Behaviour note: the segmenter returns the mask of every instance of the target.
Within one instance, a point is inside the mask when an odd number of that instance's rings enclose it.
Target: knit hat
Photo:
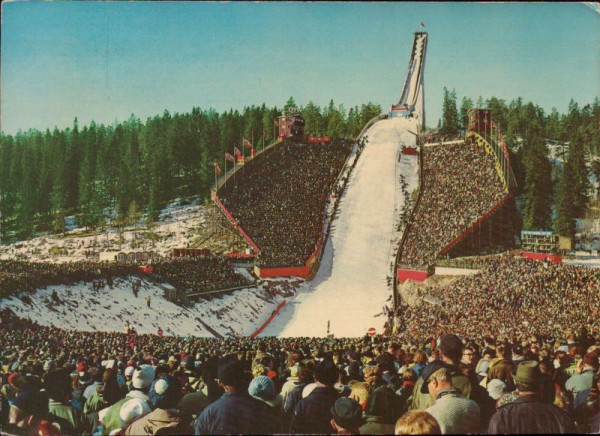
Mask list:
[[[178,379],[169,375],[163,374],[152,383],[148,396],[152,404],[155,408],[166,409],[176,407],[181,399],[181,385]]]
[[[445,355],[458,360],[461,355],[463,346],[461,341],[459,337],[453,334],[449,334],[441,337],[439,349]]]
[[[271,379],[266,376],[262,375],[254,378],[251,382],[248,388],[249,394],[253,397],[267,401],[271,401],[275,396],[275,388],[273,383]]]
[[[20,375],[16,372],[13,372],[8,376],[7,381],[10,385],[14,385],[14,383],[19,376]]]
[[[332,361],[328,360],[323,360],[317,364],[315,368],[314,375],[315,380],[328,386],[332,386],[338,381],[339,377],[339,369]]]
[[[135,370],[136,369],[132,366],[129,366],[125,369],[124,374],[127,377],[131,377],[133,374]]]
[[[583,358],[583,363],[587,365],[588,365],[596,370],[599,368],[599,364],[598,355],[599,354],[594,351],[593,352],[587,353]]]
[[[492,379],[494,380],[489,381],[487,385],[487,390],[489,395],[492,399],[497,400],[506,393],[507,386],[505,382],[501,380],[497,379]]]
[[[539,384],[541,376],[539,365],[537,361],[523,361],[518,365],[516,374],[514,378],[515,382],[522,385],[528,389],[534,390]]]
[[[235,387],[241,386],[244,382],[245,377],[243,367],[235,355],[220,358],[218,364],[218,377],[217,377],[222,384]]]
[[[440,360],[434,360],[434,361],[426,365],[423,370],[421,377],[423,379],[423,383],[421,386],[421,393],[425,394],[429,394],[428,384],[428,380],[431,375],[436,371],[442,368],[447,368],[448,366],[446,363]]]
[[[181,400],[178,408],[181,416],[186,417],[192,419],[196,416],[200,414],[210,403],[209,399],[202,391],[198,391],[187,394]]]
[[[155,371],[153,367],[149,365],[141,365],[141,367],[135,370],[132,377],[132,384],[134,388],[139,389],[145,389],[149,387],[152,383],[154,379],[155,375]]]
[[[335,422],[341,427],[345,429],[356,429],[362,425],[362,408],[358,402],[347,397],[341,397],[336,400],[330,411]]]

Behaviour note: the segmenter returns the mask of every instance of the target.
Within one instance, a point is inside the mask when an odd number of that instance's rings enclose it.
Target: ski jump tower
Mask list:
[[[406,118],[413,117],[417,119],[417,125],[421,128],[425,127],[424,87],[424,70],[427,42],[427,32],[421,31],[415,32],[414,40],[405,80],[401,96],[398,103],[392,106],[388,117],[397,117],[401,116]]]

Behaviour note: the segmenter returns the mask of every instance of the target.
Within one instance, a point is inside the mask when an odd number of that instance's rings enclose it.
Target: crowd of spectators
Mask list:
[[[303,266],[313,252],[322,231],[325,207],[328,202],[335,182],[352,148],[353,141],[337,139],[329,144],[316,144],[308,145],[285,143],[275,148],[267,158],[257,159],[248,164],[242,171],[237,172],[235,178],[230,178],[225,186],[219,190],[219,197],[252,240],[257,244],[261,251],[258,261],[263,266],[272,267]]]
[[[6,297],[19,292],[33,292],[38,289],[54,285],[70,285],[82,281],[86,283],[96,280],[110,280],[115,277],[130,275],[137,271],[137,267],[133,264],[117,262],[101,262],[83,261],[59,264],[18,260],[0,260],[0,297]]]
[[[32,325],[12,325],[11,315],[3,312],[0,327],[0,357],[3,374],[2,399],[3,431],[12,434],[344,434],[562,433],[600,431],[599,372],[600,338],[584,328],[566,335],[567,340],[539,335],[528,336],[527,340],[504,339],[500,336],[479,338],[479,333],[461,338],[453,334],[433,335],[423,340],[407,331],[404,335],[355,338],[236,338],[220,339],[132,334],[133,329],[125,333],[79,332]]]
[[[525,259],[511,252],[501,256],[490,257],[481,268],[481,272],[458,279],[451,284],[426,287],[421,293],[424,297],[417,305],[405,307],[403,318],[407,331],[417,335],[428,325],[428,331],[434,333],[451,331],[469,337],[491,335],[504,335],[508,338],[518,334],[527,336],[537,334],[558,338],[566,325],[576,330],[585,327],[600,335],[600,274],[597,268],[580,267]],[[427,297],[432,297],[442,305],[430,304]]]
[[[138,265],[134,263],[85,261],[55,264],[51,263],[25,261],[20,260],[0,260],[0,299],[22,292],[22,299],[28,300],[28,293],[50,286],[66,286],[81,282],[85,284],[90,283],[93,290],[97,290],[107,285],[111,287],[115,278],[131,276],[139,273]],[[182,290],[195,291],[200,291],[231,288],[248,284],[248,280],[233,270],[225,258],[214,256],[201,256],[203,257],[165,258],[156,258],[152,263],[154,275],[156,279],[169,283]]]
[[[177,258],[172,260],[160,260],[153,263],[153,272],[155,277],[159,280],[167,282],[181,290],[196,292],[208,291],[218,289],[227,289],[246,285],[250,284],[247,279],[233,270],[225,258],[216,256],[204,256],[198,257]]]
[[[434,263],[438,252],[471,226],[476,220],[490,210],[492,206],[502,199],[505,193],[503,185],[497,173],[494,158],[482,148],[474,144],[462,143],[458,144],[429,147],[423,147],[422,152],[422,182],[420,197],[413,216],[412,225],[408,227],[408,233],[402,249],[400,264],[414,266],[427,266]]]

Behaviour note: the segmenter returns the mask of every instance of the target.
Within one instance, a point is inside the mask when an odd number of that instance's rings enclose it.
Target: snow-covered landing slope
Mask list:
[[[165,300],[163,288],[144,279],[137,299],[132,292],[132,282],[135,278],[116,278],[112,290],[107,286],[98,291],[93,291],[91,284],[78,283],[72,286],[53,286],[39,290],[30,295],[33,304],[27,305],[17,297],[5,298],[1,300],[2,309],[10,309],[19,317],[37,322],[42,325],[84,331],[123,331],[127,322],[140,333],[156,333],[159,325],[166,335],[214,337],[203,325],[200,320],[222,335],[250,335],[277,306],[286,295],[291,295],[300,281],[292,281],[277,279],[262,282],[258,289],[245,289],[226,295],[197,303],[187,309]],[[57,304],[52,303],[51,294],[55,289],[61,302]],[[150,309],[145,300],[147,296],[151,297]]]
[[[393,240],[397,235],[394,229],[403,206],[403,197],[398,195],[400,174],[404,175],[410,193],[416,188],[418,183],[417,160],[414,156],[401,155],[401,144],[413,145],[416,137],[407,130],[417,132],[415,119],[394,118],[377,122],[367,131],[368,142],[349,180],[347,190],[339,206],[338,217],[334,221],[325,249],[321,266],[314,280],[301,286],[296,298],[288,299],[288,303],[260,336],[325,336],[330,320],[330,332],[337,337],[363,336],[370,327],[375,327],[380,333],[386,318],[381,314],[384,304],[390,305],[391,288],[386,279],[392,272],[390,264],[394,258]]]

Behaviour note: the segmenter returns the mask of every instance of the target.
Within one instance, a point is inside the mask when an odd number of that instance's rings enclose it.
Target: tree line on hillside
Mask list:
[[[518,193],[524,200],[523,228],[529,230],[553,230],[560,235],[573,237],[576,229],[575,220],[584,217],[591,200],[589,174],[591,170],[600,181],[600,102],[600,98],[595,97],[592,103],[580,107],[574,100],[570,101],[567,114],[560,114],[555,107],[547,115],[541,107],[519,97],[509,102],[494,96],[484,101],[480,96],[475,104],[471,98],[463,97],[459,109],[455,90],[444,88],[442,117],[437,127],[444,133],[466,131],[468,127],[468,111],[477,106],[490,108],[492,120],[496,121],[503,133],[511,155],[511,163],[518,185]],[[552,162],[547,144],[551,141],[562,144],[564,150],[561,166]]]
[[[127,121],[106,125],[93,122],[81,128],[76,118],[71,128],[40,131],[33,129],[13,135],[0,133],[0,242],[27,239],[39,232],[64,232],[65,217],[74,215],[79,226],[93,229],[108,225],[124,225],[140,218],[143,214],[150,220],[155,220],[164,206],[175,198],[197,195],[206,199],[214,179],[214,162],[224,166],[223,156],[226,151],[232,153],[234,145],[241,149],[242,138],[254,142],[255,149],[273,142],[277,135],[274,124],[282,109],[264,105],[219,113],[213,109],[204,110],[195,106],[190,113],[164,113],[142,121],[133,115]],[[331,101],[326,107],[320,107],[312,102],[299,108],[306,118],[306,132],[343,137],[356,137],[368,120],[381,113],[381,106],[370,103],[348,109]],[[296,107],[294,99],[290,97],[284,108]]]

